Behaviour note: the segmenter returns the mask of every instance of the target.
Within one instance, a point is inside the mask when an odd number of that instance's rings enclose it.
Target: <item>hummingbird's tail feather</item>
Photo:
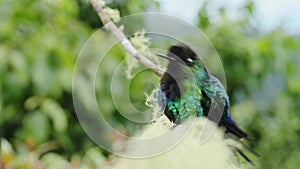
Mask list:
[[[239,139],[238,138],[238,142],[245,148],[250,152],[257,157],[259,157],[261,156],[250,147],[243,142]]]
[[[233,147],[235,151],[239,154],[248,162],[253,166],[255,166],[255,165],[249,157],[240,149],[234,146],[235,147]]]
[[[226,129],[226,132],[229,133],[233,134],[234,135],[240,139],[244,138],[245,139],[252,145],[254,146],[258,146],[258,144],[250,137],[249,136],[247,133],[240,129],[237,125],[228,123],[224,123],[226,124],[223,124]]]
[[[249,137],[245,138],[250,144],[256,147],[260,145],[252,139],[252,138],[248,136]]]
[[[248,134],[241,130],[237,125],[229,123],[225,123],[225,125],[223,122],[224,127],[226,128],[226,132],[229,133],[230,133],[238,137],[239,138],[243,138],[247,139],[249,137]]]
[[[231,137],[232,138],[238,142],[247,150],[257,157],[261,157],[260,156],[257,152],[256,153],[253,149],[243,142],[242,141],[241,139],[245,139],[250,142],[251,145],[257,146],[258,144],[250,138],[248,134],[241,130],[237,125],[233,124],[230,124],[226,123],[228,124],[223,124],[226,129],[226,133],[230,135]],[[241,155],[244,159],[252,165],[254,166],[254,164],[248,156],[239,148],[235,146],[232,146],[234,151]]]

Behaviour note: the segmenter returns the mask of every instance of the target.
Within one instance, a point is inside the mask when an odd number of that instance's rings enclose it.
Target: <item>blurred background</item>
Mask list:
[[[90,4],[84,0],[46,0],[42,1],[34,0],[0,0],[0,111],[1,163],[3,168],[29,169],[34,168],[83,168],[101,168],[110,161],[111,154],[101,149],[86,135],[79,123],[74,110],[72,96],[72,79],[75,63],[82,46],[95,31],[103,25]],[[194,24],[206,34],[216,49],[222,61],[226,76],[227,90],[231,100],[231,111],[238,124],[252,135],[260,145],[256,149],[262,156],[256,160],[257,168],[277,168],[294,169],[300,167],[300,77],[300,24],[299,20],[300,12],[296,7],[300,5],[299,0],[277,1],[266,0],[220,1],[199,1],[135,0],[113,0],[105,2],[109,7],[118,9],[121,16],[150,11],[165,12],[182,18]],[[111,97],[109,80],[111,69],[127,55],[119,45],[110,53],[111,59],[96,82],[97,96],[106,102],[103,108],[106,119],[124,133],[130,133],[138,127],[122,117],[114,106]],[[159,81],[158,77],[149,71],[136,77],[130,84],[130,97],[134,105],[140,110],[146,110],[144,92],[149,93]],[[128,91],[118,91],[120,95]],[[108,32],[102,31],[104,37]],[[98,43],[106,43],[104,39]],[[118,139],[116,135],[111,139]]]

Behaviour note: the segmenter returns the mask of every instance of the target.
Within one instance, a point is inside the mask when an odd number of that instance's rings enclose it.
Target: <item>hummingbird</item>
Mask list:
[[[191,116],[197,116],[199,117],[204,116],[215,123],[219,126],[225,129],[225,133],[239,142],[248,150],[255,155],[260,156],[246,144],[240,140],[245,139],[254,145],[257,145],[249,136],[246,132],[239,128],[237,124],[232,117],[230,113],[230,106],[229,97],[221,82],[206,69],[201,59],[189,46],[182,44],[179,45],[174,45],[170,47],[167,54],[156,54],[159,56],[169,61],[167,68],[160,81],[160,84],[157,90],[157,99],[158,103],[170,121],[178,125]],[[235,154],[237,153],[241,155],[245,160],[254,165],[247,155],[238,147],[233,147]]]

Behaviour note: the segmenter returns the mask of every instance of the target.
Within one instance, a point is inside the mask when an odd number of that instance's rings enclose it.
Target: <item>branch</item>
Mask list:
[[[90,0],[90,2],[93,6],[94,10],[96,11],[102,22],[106,30],[107,30],[113,34],[121,43],[125,50],[131,55],[138,60],[145,66],[149,68],[159,76],[162,76],[163,72],[160,68],[147,58],[139,53],[133,46],[129,40],[124,34],[111,20],[106,14],[103,9],[103,6],[99,0]]]

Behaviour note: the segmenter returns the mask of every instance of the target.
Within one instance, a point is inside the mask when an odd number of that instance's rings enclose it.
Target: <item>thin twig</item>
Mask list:
[[[124,34],[111,20],[106,14],[103,10],[103,7],[100,1],[98,0],[90,0],[90,1],[101,20],[106,30],[107,30],[113,34],[121,43],[125,50],[131,55],[138,60],[145,66],[149,68],[159,76],[162,76],[163,72],[160,68],[147,58],[139,53],[133,46],[126,36]]]

